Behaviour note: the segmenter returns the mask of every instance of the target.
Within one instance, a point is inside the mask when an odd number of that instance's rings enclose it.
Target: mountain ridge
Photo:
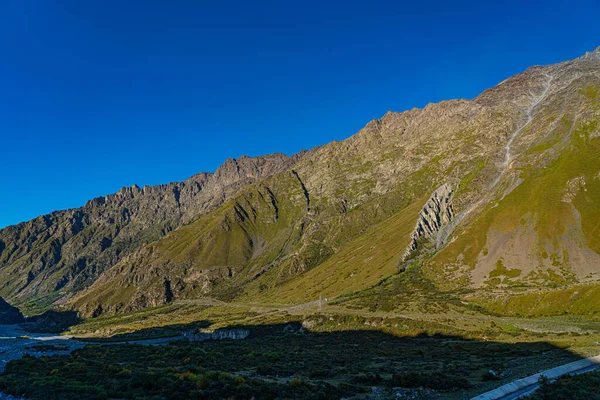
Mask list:
[[[438,288],[509,288],[514,284],[541,285],[595,282],[593,260],[598,256],[593,231],[597,218],[594,214],[596,185],[592,175],[573,160],[573,153],[593,158],[596,142],[600,77],[599,49],[577,59],[552,65],[531,67],[485,91],[472,100],[449,100],[401,112],[388,112],[342,142],[335,141],[289,158],[277,154],[272,165],[259,167],[251,162],[240,170],[238,160],[226,161],[221,172],[193,175],[191,185],[208,193],[202,204],[181,208],[179,196],[190,196],[190,192],[175,193],[169,183],[155,189],[125,188],[116,194],[88,202],[91,209],[115,203],[121,205],[139,196],[170,192],[168,197],[153,197],[148,209],[167,201],[180,214],[156,216],[159,223],[138,226],[125,250],[96,269],[76,265],[73,274],[63,273],[65,286],[41,285],[36,274],[20,288],[3,286],[0,294],[31,299],[31,287],[41,287],[46,295],[56,294],[64,287],[73,288],[50,299],[77,309],[87,316],[124,312],[197,296],[214,296],[225,300],[240,297],[293,302],[313,300],[319,293],[336,297],[374,285],[407,269],[420,268],[420,274]],[[551,189],[561,192],[565,186],[570,192],[567,203],[557,198],[528,210],[527,201],[514,209],[505,205],[523,191],[530,203]],[[579,212],[585,217],[552,245],[548,244],[545,218],[574,220]],[[441,186],[447,188],[443,207],[423,208]],[[87,240],[110,249],[113,240],[94,234]],[[516,245],[516,231],[530,236],[527,250]],[[0,253],[0,277],[9,277],[4,248]],[[516,218],[526,222],[521,229],[497,224]],[[534,184],[539,177],[548,180],[548,187]],[[507,214],[500,219],[494,215],[505,208]],[[503,246],[503,257],[497,258],[497,246]],[[212,178],[229,184],[213,186]],[[559,175],[546,177],[546,169]],[[563,157],[571,164],[560,167]],[[583,178],[570,175],[581,170]],[[56,258],[57,251],[43,254]],[[595,197],[585,201],[584,192]],[[25,265],[12,271],[28,270]]]
[[[216,207],[246,184],[285,168],[301,159],[305,151],[291,157],[280,153],[250,158],[229,159],[213,173],[202,173],[194,175],[185,181],[140,188],[136,185],[123,188],[116,193],[91,199],[82,207],[55,212],[0,230],[0,274],[5,279],[1,291],[17,298],[26,290],[27,296],[36,295],[38,290],[28,293],[32,282],[41,288],[41,294],[45,295],[62,289],[71,279],[83,286],[91,279],[118,260],[129,248],[145,241],[153,241],[179,225],[187,223],[198,215]],[[26,270],[25,281],[10,277],[21,267],[20,262]],[[98,267],[90,257],[99,258],[106,266]],[[96,243],[97,249],[89,249],[90,240]],[[67,269],[56,276],[56,267]],[[13,271],[7,270],[6,266],[13,266]],[[41,275],[42,279],[34,280]]]

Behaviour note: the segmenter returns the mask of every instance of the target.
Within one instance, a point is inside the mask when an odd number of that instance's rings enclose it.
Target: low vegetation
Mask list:
[[[515,344],[469,340],[451,336],[436,335],[432,336],[400,337],[375,330],[364,320],[360,320],[365,330],[348,330],[332,332],[309,333],[297,323],[251,326],[251,335],[248,339],[199,342],[176,341],[163,346],[137,345],[90,345],[65,356],[26,357],[9,363],[0,378],[0,391],[33,399],[98,399],[117,398],[138,399],[222,398],[245,399],[255,398],[274,399],[328,399],[346,397],[372,391],[371,387],[377,386],[389,396],[398,388],[427,388],[443,396],[452,398],[482,391],[491,383],[482,377],[491,369],[503,372],[508,380],[527,373],[521,366],[529,364],[543,366],[567,362],[577,358],[575,354],[546,343],[535,342]]]
[[[600,371],[595,372],[573,376],[568,375],[560,378],[554,382],[550,382],[546,380],[543,381],[541,387],[532,395],[526,398],[529,400],[553,400],[557,399],[566,400],[578,400],[582,399],[591,400],[600,400]]]

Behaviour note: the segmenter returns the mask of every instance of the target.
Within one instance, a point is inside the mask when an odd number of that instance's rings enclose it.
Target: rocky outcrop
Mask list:
[[[247,338],[250,334],[250,329],[218,329],[213,331],[206,330],[200,331],[188,331],[183,334],[190,342],[204,341],[211,340],[223,340],[227,339],[234,340],[241,340]]]
[[[600,61],[600,47],[599,47],[594,50],[595,51],[587,52],[582,56],[578,59],[581,60],[591,60]]]
[[[411,241],[403,256],[403,260],[408,259],[413,252],[419,249],[419,242],[423,239],[434,237],[441,231],[443,227],[450,223],[454,217],[454,211],[451,202],[454,194],[454,190],[450,184],[444,184],[434,192],[420,212],[416,225],[413,232],[410,237]]]
[[[7,324],[16,324],[25,322],[25,319],[19,309],[7,303],[4,299],[0,298],[0,324],[4,325]]]

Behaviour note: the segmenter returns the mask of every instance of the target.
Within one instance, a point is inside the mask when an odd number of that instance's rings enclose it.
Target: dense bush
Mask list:
[[[183,398],[214,399],[227,398],[335,399],[372,391],[374,385],[391,395],[393,385],[412,388],[421,386],[437,390],[459,391],[469,387],[468,378],[474,384],[481,384],[482,372],[496,365],[500,368],[514,360],[543,366],[560,364],[573,360],[573,354],[556,349],[548,343],[530,343],[510,344],[432,337],[402,338],[375,331],[343,331],[328,333],[293,334],[280,333],[283,327],[263,326],[264,332],[239,341],[176,342],[161,346],[123,345],[91,345],[75,351],[70,356],[28,357],[10,362],[0,378],[0,391],[35,399],[103,399],[107,398],[142,399],[178,399]]]
[[[543,381],[541,387],[529,397],[526,399],[533,400],[553,400],[557,399],[566,400],[578,400],[582,399],[591,400],[600,400],[600,371],[574,376],[564,376],[558,379],[554,383],[547,380]]]
[[[392,385],[395,386],[409,388],[425,387],[437,390],[445,390],[466,389],[471,387],[469,381],[462,377],[451,376],[438,372],[426,374],[424,373],[412,371],[408,371],[392,375]]]
[[[235,377],[229,372],[208,370],[192,365],[174,367],[168,366],[175,358],[180,357],[180,349],[176,346],[155,347],[133,346],[119,346],[120,356],[114,352],[115,346],[110,348],[91,348],[78,350],[70,357],[48,357],[34,358],[26,355],[23,359],[9,362],[4,374],[0,375],[0,391],[35,399],[103,399],[116,398],[139,399],[180,399],[184,398],[205,399],[227,398],[236,399],[262,398],[267,399],[328,399],[342,396],[343,392],[330,385],[324,384],[309,384],[297,377],[284,384],[246,378],[239,376]],[[119,359],[129,359],[124,365]]]

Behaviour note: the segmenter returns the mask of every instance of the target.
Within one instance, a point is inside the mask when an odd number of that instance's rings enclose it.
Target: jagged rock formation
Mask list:
[[[425,205],[419,214],[418,220],[413,232],[410,237],[411,241],[403,256],[403,260],[406,260],[412,253],[418,249],[419,245],[419,241],[423,238],[427,239],[431,237],[435,237],[442,229],[445,226],[451,222],[454,216],[454,213],[451,202],[454,190],[450,184],[446,183],[435,191]]]
[[[593,51],[591,52],[586,52],[583,56],[578,59],[581,60],[600,60],[600,46]]]
[[[18,308],[15,307],[6,302],[3,298],[0,297],[0,324],[4,325],[7,324],[16,324],[25,322],[25,318]]]

